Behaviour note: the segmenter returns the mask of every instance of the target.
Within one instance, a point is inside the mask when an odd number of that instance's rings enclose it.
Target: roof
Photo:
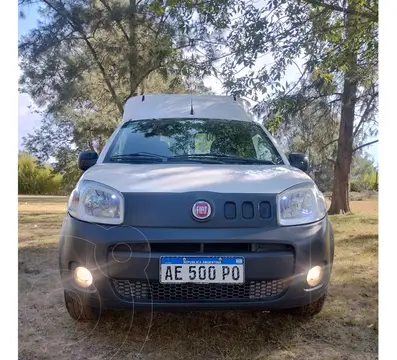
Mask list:
[[[249,110],[250,104],[243,99],[230,97],[231,96],[184,94],[163,94],[161,95],[146,95],[136,96],[128,99],[124,106],[123,122],[134,120],[165,118],[206,118],[251,121],[255,120]],[[192,100],[194,113],[191,116],[191,102]]]

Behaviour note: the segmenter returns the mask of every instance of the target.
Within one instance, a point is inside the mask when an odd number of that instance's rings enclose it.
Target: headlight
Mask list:
[[[72,216],[84,221],[106,224],[120,224],[123,222],[124,214],[124,199],[122,194],[112,188],[93,181],[83,181],[79,182],[79,183],[70,196],[68,204],[68,211]]]
[[[325,198],[315,184],[302,184],[288,189],[277,196],[278,221],[280,225],[284,226],[304,224],[314,222],[323,218],[326,214],[327,208]]]

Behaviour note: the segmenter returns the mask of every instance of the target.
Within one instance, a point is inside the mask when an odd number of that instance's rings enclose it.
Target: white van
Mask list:
[[[229,96],[183,95],[147,95],[131,98],[126,103],[122,124],[116,129],[99,156],[95,152],[87,151],[80,154],[78,164],[84,172],[69,200],[67,215],[62,228],[59,245],[60,270],[65,292],[66,307],[73,318],[83,320],[97,319],[104,309],[124,308],[145,309],[242,309],[285,310],[297,314],[312,316],[321,311],[326,297],[334,255],[334,240],[332,228],[327,216],[325,199],[311,178],[306,174],[308,159],[304,154],[283,154],[268,131],[255,121],[245,102]]]

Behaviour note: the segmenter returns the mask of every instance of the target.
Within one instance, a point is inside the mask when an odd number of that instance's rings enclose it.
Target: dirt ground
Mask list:
[[[19,197],[19,358],[28,360],[37,359],[89,359],[93,360],[116,359],[253,359],[376,359],[378,351],[378,205],[377,200],[351,202],[353,215],[331,216],[336,238],[335,262],[328,300],[322,313],[309,321],[269,313],[253,312],[163,313],[134,313],[130,311],[120,311],[106,312],[97,324],[74,322],[68,315],[64,306],[62,288],[59,281],[57,251],[57,241],[66,205],[66,197]]]

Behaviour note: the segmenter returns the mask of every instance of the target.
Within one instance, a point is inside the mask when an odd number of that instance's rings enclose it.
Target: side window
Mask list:
[[[129,133],[123,129],[122,128],[121,133],[119,139],[116,144],[112,152],[112,156],[114,155],[123,154],[124,152],[124,150],[128,141]]]
[[[252,140],[254,144],[258,159],[263,160],[273,161],[273,158],[272,153],[267,144],[260,135],[256,134],[252,139]]]

